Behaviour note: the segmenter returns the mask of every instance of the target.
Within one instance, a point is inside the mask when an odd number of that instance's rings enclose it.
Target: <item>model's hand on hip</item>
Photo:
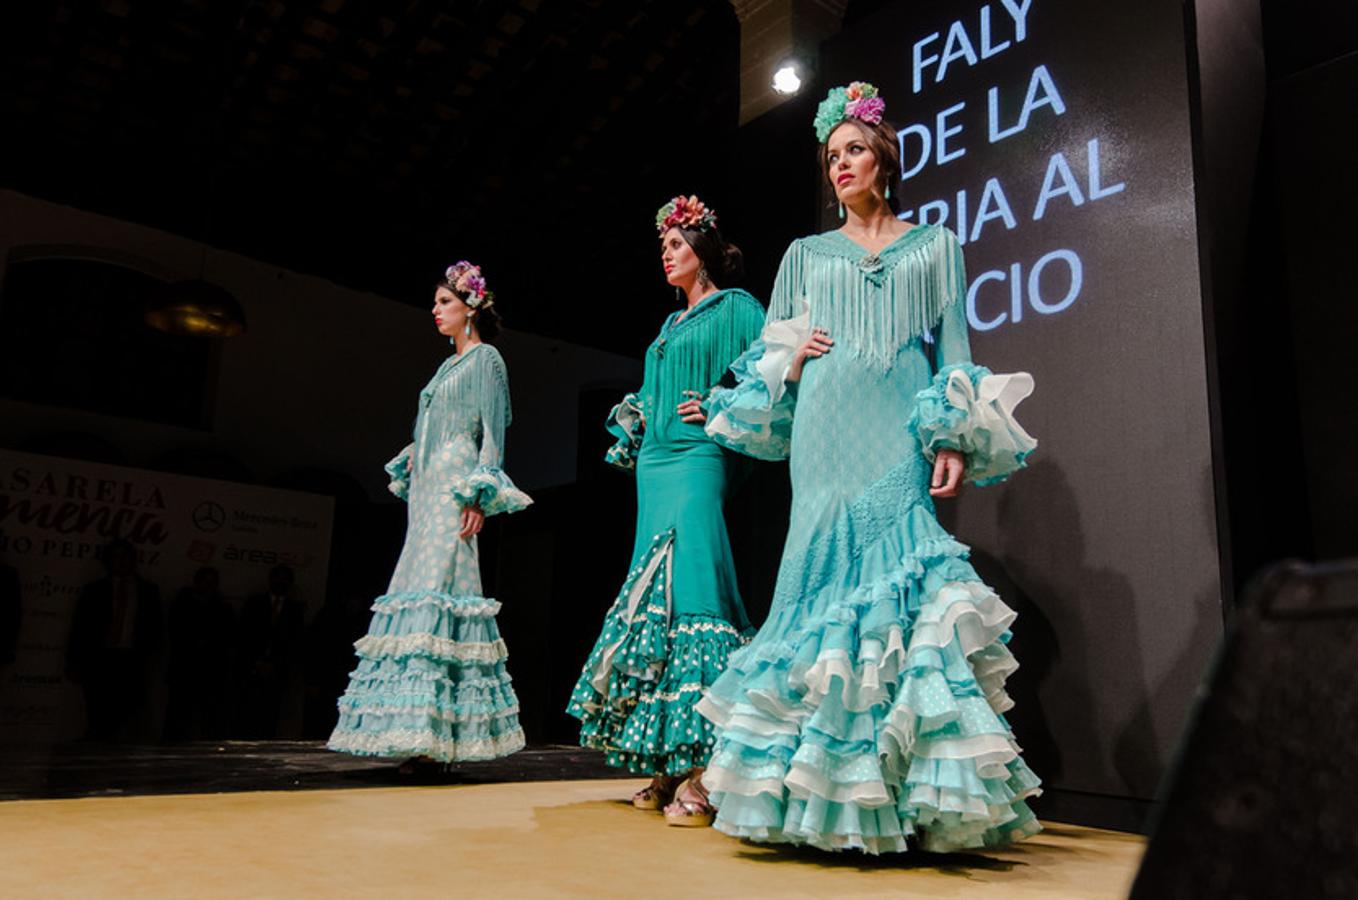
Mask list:
[[[945,449],[938,452],[934,461],[933,473],[929,492],[932,497],[955,497],[959,493],[965,468],[964,456],[956,450]]]
[[[704,424],[707,420],[701,406],[702,393],[690,390],[683,393],[691,398],[677,405],[677,411],[684,423],[693,424]]]

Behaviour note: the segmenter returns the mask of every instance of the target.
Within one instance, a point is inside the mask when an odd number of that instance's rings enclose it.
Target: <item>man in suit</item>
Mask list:
[[[228,734],[233,650],[236,627],[235,613],[220,592],[220,574],[215,567],[202,567],[195,573],[192,585],[180,590],[169,609],[166,678],[168,690],[165,730],[166,741],[216,740]]]
[[[137,552],[131,544],[118,538],[106,546],[101,557],[108,575],[86,586],[79,595],[71,625],[67,662],[67,676],[82,686],[85,695],[88,727],[87,736],[94,740],[117,741],[144,736],[151,689],[151,671],[162,642],[163,619],[158,586],[136,574]]]
[[[241,610],[239,653],[241,677],[240,702],[241,731],[244,736],[257,739],[278,737],[279,717],[300,660],[304,630],[305,610],[303,603],[292,596],[294,573],[288,565],[277,565],[268,575],[268,591],[248,598]]]

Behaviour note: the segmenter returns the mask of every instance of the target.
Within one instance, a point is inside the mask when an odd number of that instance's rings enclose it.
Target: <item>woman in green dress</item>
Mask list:
[[[675,198],[657,213],[662,265],[684,308],[671,314],[646,352],[643,386],[613,408],[607,427],[619,440],[607,455],[608,462],[636,472],[638,505],[636,534],[630,570],[572,695],[567,712],[581,720],[580,744],[604,750],[608,763],[654,779],[634,795],[632,804],[642,809],[663,809],[671,825],[707,825],[713,816],[699,779],[712,747],[712,725],[694,711],[695,704],[751,630],[739,593],[721,504],[741,463],[706,436],[698,403],[760,331],[765,311],[747,291],[720,287],[741,276],[740,251],[723,241],[713,212],[692,196]]]
[[[447,763],[503,757],[524,747],[517,702],[505,664],[508,653],[495,621],[500,604],[482,595],[476,537],[487,515],[520,511],[532,502],[502,471],[505,429],[511,420],[505,362],[492,345],[499,320],[479,269],[464,261],[449,267],[435,294],[433,310],[435,328],[450,339],[457,351],[442,364],[421,394],[413,442],[386,466],[392,492],[409,503],[407,538],[387,592],[375,601],[369,632],[354,645],[360,662],[339,702],[339,721],[329,741],[329,749],[353,754]]]

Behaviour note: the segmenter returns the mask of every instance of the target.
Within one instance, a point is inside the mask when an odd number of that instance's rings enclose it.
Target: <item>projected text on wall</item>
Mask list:
[[[1015,232],[1048,219],[1079,216],[1082,210],[1125,192],[1128,186],[1106,159],[1098,133],[1087,136],[1080,153],[1014,154],[1030,168],[1015,172],[1012,161],[990,173],[959,164],[977,144],[998,145],[1050,129],[1071,110],[1060,88],[1060,67],[1043,63],[1017,71],[1002,64],[1004,56],[1034,38],[1028,18],[1035,0],[988,2],[942,29],[915,37],[908,43],[911,90],[918,99],[940,94],[963,71],[982,76],[990,68],[995,78],[973,96],[953,101],[898,129],[905,197],[911,195],[910,183],[928,174],[933,197],[901,211],[901,218],[921,224],[943,224],[953,229],[964,244],[980,242],[995,231]],[[1089,276],[1078,246],[1065,242],[1002,266],[971,273],[966,305],[971,326],[980,332],[1015,325],[1032,315],[1052,316],[1078,304]]]

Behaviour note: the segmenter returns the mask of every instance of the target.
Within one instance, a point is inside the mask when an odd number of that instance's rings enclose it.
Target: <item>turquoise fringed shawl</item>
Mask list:
[[[441,447],[459,433],[470,432],[482,437],[482,464],[498,466],[501,460],[504,430],[512,419],[506,369],[500,353],[490,344],[477,344],[460,355],[450,356],[439,368],[420,394],[420,405],[414,432],[418,466],[427,463],[429,454]]]
[[[945,310],[967,291],[961,246],[950,230],[931,225],[918,225],[874,255],[836,230],[795,240],[787,251],[770,298],[769,321],[791,318],[801,313],[801,300],[810,301],[811,325],[827,329],[837,349],[870,360],[880,372],[891,369],[903,344],[937,326]]]
[[[720,381],[729,366],[758,334],[764,320],[764,309],[753,296],[741,289],[728,289],[717,292],[702,300],[680,319],[680,313],[671,313],[660,333],[647,350],[641,404],[649,429],[667,430],[671,420],[678,421],[675,407],[686,399],[684,391],[693,391],[704,394]]]

